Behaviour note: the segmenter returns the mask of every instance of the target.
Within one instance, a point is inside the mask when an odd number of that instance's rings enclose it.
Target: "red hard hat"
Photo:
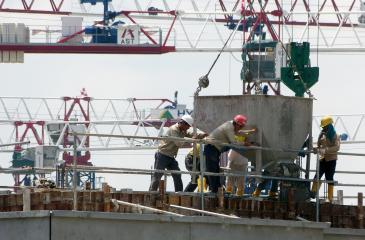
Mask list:
[[[236,115],[233,120],[234,120],[235,123],[239,125],[245,125],[247,123],[247,119],[246,116],[242,115]]]

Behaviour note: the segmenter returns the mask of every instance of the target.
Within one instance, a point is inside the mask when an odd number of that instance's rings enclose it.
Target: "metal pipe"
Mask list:
[[[179,209],[192,211],[197,212],[204,214],[220,217],[229,218],[236,218],[234,219],[240,218],[240,217],[229,215],[216,213],[214,212],[206,211],[193,208],[184,207],[176,205],[168,205],[171,207]]]
[[[247,150],[260,150],[264,151],[285,152],[293,152],[298,153],[301,151],[305,153],[316,153],[313,151],[303,151],[300,149],[286,149],[274,148],[254,146],[245,146],[237,144],[230,144],[219,141],[203,139],[184,138],[172,137],[156,137],[144,136],[122,135],[106,134],[84,133],[77,133],[75,132],[70,134],[85,136],[108,137],[122,138],[133,139],[142,139],[163,140],[178,141],[185,142],[205,144],[218,144],[222,146],[238,148],[238,149]],[[365,156],[365,154],[357,153],[337,152],[338,155],[362,156]]]
[[[117,174],[121,173],[130,174],[144,174],[148,175],[155,172],[167,174],[169,175],[177,173],[178,174],[200,174],[200,172],[179,171],[175,170],[160,170],[144,169],[122,168],[100,167],[92,167],[77,165],[75,170],[84,171],[96,172],[105,173],[110,173]],[[203,175],[208,176],[231,176],[236,177],[245,176],[266,179],[272,179],[288,181],[307,182],[314,182],[310,179],[305,179],[282,177],[267,176],[252,174],[242,174],[226,172],[218,173],[208,172],[204,172]],[[34,169],[38,171],[42,171],[42,168],[35,168],[23,169],[6,169],[4,172],[4,169],[0,169],[0,173],[8,173],[29,171]],[[320,180],[321,183],[335,183],[337,186],[337,182],[335,181]],[[56,171],[56,168],[44,168],[44,170],[51,171]],[[73,170],[73,166],[69,166],[65,168]]]
[[[74,145],[73,168],[73,201],[73,210],[76,211],[77,209],[77,197],[76,185],[77,178],[76,180],[77,175],[76,171],[77,152],[76,139],[77,141],[76,135],[74,135]]]
[[[201,209],[204,210],[204,179],[204,175],[206,164],[204,153],[205,144],[201,144],[200,147],[200,179],[201,203]]]
[[[26,141],[22,142],[17,142],[4,144],[0,144],[0,147],[4,147],[17,145],[21,145],[30,144],[30,141]]]
[[[184,215],[171,212],[158,209],[153,208],[138,204],[131,203],[115,199],[111,199],[111,202],[116,205],[119,204],[128,206],[135,207],[143,209],[152,211],[157,213],[161,213],[170,215],[183,217]]]
[[[320,205],[319,200],[319,186],[320,182],[319,173],[319,153],[317,153],[316,164],[316,184],[317,182],[316,186],[316,190],[315,188],[316,192],[316,222],[319,222],[319,209]]]

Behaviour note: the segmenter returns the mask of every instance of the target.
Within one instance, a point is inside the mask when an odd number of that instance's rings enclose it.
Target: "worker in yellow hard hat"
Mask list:
[[[321,119],[321,125],[319,126],[323,129],[319,135],[317,143],[318,147],[313,149],[316,153],[320,155],[319,176],[320,180],[324,173],[326,181],[332,181],[335,173],[337,160],[337,153],[340,148],[340,138],[338,134],[337,134],[333,125],[333,120],[331,116],[326,116]],[[321,184],[317,185],[316,178],[317,180],[317,174],[314,179],[311,191],[311,196],[313,199],[319,189]],[[334,186],[333,182],[328,184],[328,199],[331,203],[333,199],[333,194]]]

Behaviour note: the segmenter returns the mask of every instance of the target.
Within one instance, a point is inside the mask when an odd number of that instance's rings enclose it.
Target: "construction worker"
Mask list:
[[[228,166],[230,173],[246,174],[247,172],[248,163],[248,159],[242,155],[242,150],[238,149],[234,150],[235,149],[231,149],[228,153]],[[230,176],[227,178],[226,191],[228,193],[232,193],[234,188],[235,186],[236,188],[236,194],[237,196],[241,196],[244,194],[245,178],[244,176],[236,177]],[[244,145],[247,146],[251,145],[247,140],[247,136],[235,136],[236,142]]]
[[[255,190],[252,194],[253,197],[259,197],[261,193],[261,192],[270,181],[271,181],[271,186],[268,195],[269,198],[276,198],[278,195],[278,180],[274,179],[271,180],[267,179],[263,179],[258,185]],[[265,169],[263,173],[264,176],[272,176],[272,172]]]
[[[155,155],[154,169],[159,170],[174,170],[181,171],[175,158],[177,155],[179,147],[183,146],[184,142],[180,141],[168,140],[161,140]],[[171,126],[166,132],[165,137],[175,137],[180,138],[189,137],[193,137],[193,133],[187,131],[193,124],[193,118],[189,115],[183,115],[179,121],[179,122]],[[153,175],[149,190],[152,191],[156,191],[158,188],[160,180],[164,173],[159,173],[155,172]],[[175,191],[177,192],[183,190],[183,185],[181,177],[181,174],[172,174],[174,182]],[[197,138],[203,138],[207,135],[205,133],[197,134]]]
[[[229,150],[229,148],[225,147],[220,144],[218,142],[225,143],[237,143],[235,137],[236,135],[241,136],[246,134],[242,131],[243,127],[247,124],[247,118],[243,115],[236,115],[233,120],[228,121],[224,123],[215,129],[207,138],[208,141],[216,141],[217,143],[207,144],[204,150],[204,152],[206,159],[207,172],[219,173],[219,162],[221,153]],[[211,192],[216,193],[221,185],[219,176],[208,176],[208,182],[209,188]]]
[[[326,116],[321,119],[321,123],[320,127],[323,129],[319,135],[317,143],[318,148],[314,148],[314,151],[319,154],[320,163],[319,164],[319,180],[325,173],[325,179],[328,181],[332,181],[335,173],[337,160],[337,153],[340,148],[340,138],[338,134],[337,134],[333,125],[333,120],[331,116]],[[317,175],[315,175],[311,191],[311,197],[314,198],[316,193],[319,189],[321,184],[317,185]],[[333,194],[334,186],[333,182],[328,184],[328,199],[331,203],[333,199]]]
[[[193,171],[194,150],[194,148],[191,148],[185,158],[185,165],[187,170],[189,171]],[[186,187],[185,186],[184,192],[194,192],[196,188],[200,185],[200,177],[196,178],[194,182],[193,176],[192,175],[191,180]],[[199,171],[200,171],[200,144],[196,144],[196,152],[195,150],[196,158],[196,170]],[[206,175],[203,180],[203,191],[206,191],[207,186],[206,185]],[[200,188],[198,188],[198,191],[200,191]]]

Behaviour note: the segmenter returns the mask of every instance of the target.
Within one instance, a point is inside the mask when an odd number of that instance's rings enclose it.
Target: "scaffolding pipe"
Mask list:
[[[176,205],[168,205],[168,206],[179,209],[184,210],[186,210],[200,213],[214,216],[228,218],[236,218],[234,219],[241,218],[236,216],[223,214],[207,211],[203,210],[201,210],[193,208],[184,207]]]
[[[4,144],[0,144],[0,147],[4,147],[18,145],[23,145],[30,144],[30,141],[26,141],[22,142],[17,142]]]
[[[122,135],[107,134],[85,133],[79,133],[75,132],[70,134],[75,135],[84,136],[107,137],[111,138],[113,137],[117,138],[138,139],[164,140],[173,141],[177,141],[193,143],[208,144],[218,144],[225,147],[232,147],[245,150],[260,150],[264,151],[285,152],[293,152],[300,153],[298,152],[311,153],[317,153],[314,151],[308,150],[304,151],[301,149],[286,149],[274,148],[255,146],[245,146],[237,144],[233,144],[225,143],[220,141],[201,139],[186,138],[172,137],[156,137],[144,136]],[[365,156],[365,154],[359,153],[336,152],[338,155],[361,156]],[[247,130],[248,133],[252,130]]]
[[[73,179],[72,183],[73,193],[73,210],[76,211],[77,209],[77,193],[76,188],[77,182],[76,184],[77,178],[76,180],[77,175],[76,171],[77,153],[77,148],[76,143],[77,137],[75,134],[74,139],[74,145],[73,166]]]
[[[114,205],[118,205],[119,204],[134,207],[147,210],[158,213],[168,214],[169,215],[183,217],[184,215],[171,212],[158,209],[152,208],[153,207],[148,207],[143,205],[131,203],[115,199],[111,199],[111,201]]]

